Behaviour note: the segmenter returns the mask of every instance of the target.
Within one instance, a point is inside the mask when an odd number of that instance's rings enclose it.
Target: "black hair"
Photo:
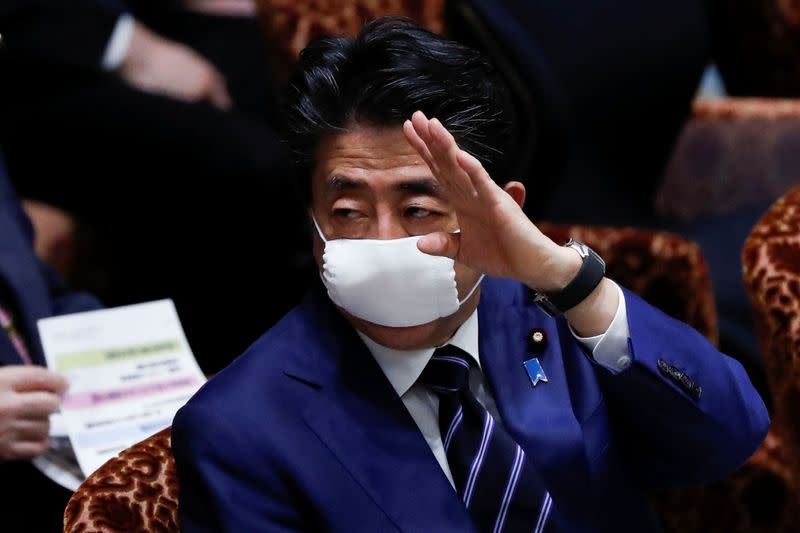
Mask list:
[[[366,24],[356,37],[326,37],[312,42],[301,53],[298,68],[289,86],[286,107],[289,144],[296,155],[302,181],[299,188],[306,202],[311,203],[310,184],[318,146],[326,135],[343,132],[357,123],[378,126],[399,126],[419,109],[430,118],[438,118],[454,136],[460,147],[478,158],[496,181],[507,181],[506,149],[510,140],[511,118],[509,99],[503,82],[488,61],[478,52],[428,31],[401,17],[381,17]]]

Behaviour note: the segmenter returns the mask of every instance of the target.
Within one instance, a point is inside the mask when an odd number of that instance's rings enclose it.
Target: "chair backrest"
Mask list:
[[[718,325],[709,271],[701,250],[696,244],[684,237],[668,232],[643,229],[539,223],[538,227],[555,242],[562,243],[572,238],[582,241],[599,253],[606,260],[608,276],[640,296],[669,315],[690,325],[714,343],[718,343]]]
[[[727,98],[718,100],[702,100],[695,103],[692,116],[685,126],[677,142],[656,195],[655,206],[659,214],[690,223],[702,218],[723,216],[745,209],[764,208],[795,186],[800,168],[800,160],[796,155],[796,148],[800,139],[800,101],[756,98]]]
[[[752,304],[756,329],[773,398],[772,434],[784,449],[783,460],[792,473],[790,482],[794,493],[800,495],[800,187],[796,187],[779,199],[756,224],[745,244],[743,252],[744,282]]]
[[[259,15],[263,22],[274,52],[275,68],[279,77],[286,77],[295,63],[301,50],[313,39],[322,35],[356,35],[364,22],[385,15],[401,15],[406,16],[434,32],[442,32],[444,28],[444,0],[330,0],[326,1],[312,0],[257,0]]]
[[[109,532],[132,532],[178,533],[178,483],[174,460],[171,451],[171,429],[167,428],[122,452],[115,458],[108,461],[84,481],[69,501],[64,514],[64,533]]]

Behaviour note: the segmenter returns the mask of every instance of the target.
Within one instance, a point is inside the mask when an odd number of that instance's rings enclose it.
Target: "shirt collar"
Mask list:
[[[429,348],[417,350],[399,350],[386,347],[378,344],[359,331],[356,331],[369,350],[399,396],[403,396],[416,382],[433,354],[436,348]],[[456,346],[471,356],[480,368],[479,353],[479,339],[478,314],[476,309],[458,329],[453,336],[446,344]]]

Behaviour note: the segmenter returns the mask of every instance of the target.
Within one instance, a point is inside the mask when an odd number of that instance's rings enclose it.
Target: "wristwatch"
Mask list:
[[[562,314],[582,302],[598,285],[604,277],[606,265],[602,258],[584,243],[571,239],[564,246],[576,250],[582,258],[582,266],[574,278],[560,291],[548,294],[536,292],[533,301],[552,317]]]

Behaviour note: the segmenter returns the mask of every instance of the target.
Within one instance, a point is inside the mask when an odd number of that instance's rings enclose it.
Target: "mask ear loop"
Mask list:
[[[459,306],[463,305],[474,293],[480,285],[486,274],[481,274],[481,275],[475,284],[464,298],[459,301]],[[461,231],[460,228],[453,231],[453,234],[460,234]]]
[[[474,293],[477,289],[484,278],[486,274],[481,274],[481,275],[475,284],[469,292],[463,299],[459,301],[459,306],[463,305]]]
[[[315,227],[323,243],[327,244],[328,240],[325,237],[317,221],[314,213],[312,209],[311,214],[312,220]]]

